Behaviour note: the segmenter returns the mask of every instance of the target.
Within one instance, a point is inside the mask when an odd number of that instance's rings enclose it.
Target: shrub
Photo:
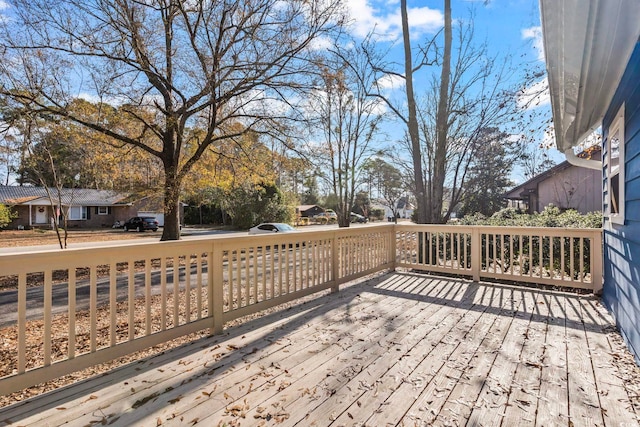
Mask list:
[[[602,214],[599,212],[593,212],[585,214],[581,214],[572,209],[562,211],[553,205],[549,205],[541,213],[527,214],[520,211],[514,208],[504,208],[488,218],[480,214],[467,215],[458,221],[457,224],[464,225],[512,226],[523,227],[555,227],[578,228],[602,228]]]
[[[0,229],[2,229],[6,227],[17,215],[12,210],[12,209],[3,204],[0,204]]]

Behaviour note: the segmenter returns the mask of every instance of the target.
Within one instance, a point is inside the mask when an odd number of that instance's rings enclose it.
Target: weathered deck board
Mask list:
[[[546,294],[543,301],[548,309],[547,334],[544,348],[540,386],[540,396],[536,416],[536,425],[552,425],[557,424],[568,425],[569,421],[567,396],[568,396],[566,348],[566,319],[564,298],[560,295],[552,294]]]
[[[600,399],[599,403],[605,423],[609,425],[618,425],[622,426],[635,416],[634,412],[629,401],[629,395],[626,389],[622,378],[617,373],[613,358],[612,346],[607,335],[600,333],[612,324],[612,319],[602,306],[594,298],[584,301],[580,305],[582,317],[585,321],[585,326],[592,362],[592,368],[594,373],[597,392]],[[607,396],[605,401],[599,396]]]
[[[493,410],[486,410],[477,417],[489,421],[492,426],[499,419],[495,416],[500,416],[506,419],[520,419],[519,426],[531,426],[535,425],[537,407],[540,389],[540,381],[547,329],[547,321],[548,309],[543,294],[538,293],[533,300],[533,304],[528,311],[529,323],[516,333],[522,341],[522,347],[519,355],[507,355],[515,364],[515,370],[513,380],[502,383],[503,390],[506,390],[506,395],[501,395],[499,411]]]
[[[581,319],[581,313],[580,302],[573,298],[567,298],[565,307],[567,321],[577,325],[572,328],[567,328],[567,344],[569,412],[570,422],[576,425],[600,425],[604,423],[597,390],[587,334]]]
[[[0,410],[0,425],[56,425],[83,426],[99,423],[115,425],[279,425],[287,426],[366,425],[469,425],[480,426],[537,425],[640,425],[621,376],[608,334],[612,330],[611,320],[592,297],[534,289],[485,284],[406,273],[394,273],[343,288],[340,292],[228,329],[224,335],[207,338],[98,377]]]

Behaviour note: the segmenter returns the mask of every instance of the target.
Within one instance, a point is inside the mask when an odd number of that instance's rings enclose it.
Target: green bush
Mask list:
[[[2,229],[6,227],[17,215],[12,210],[12,209],[2,204],[0,204],[0,229]]]
[[[513,208],[504,208],[488,218],[480,214],[466,215],[456,223],[462,225],[512,226],[519,227],[555,227],[578,228],[602,228],[602,214],[599,212],[592,212],[583,215],[572,209],[563,211],[553,205],[549,205],[540,213],[529,214],[523,213],[517,209]]]

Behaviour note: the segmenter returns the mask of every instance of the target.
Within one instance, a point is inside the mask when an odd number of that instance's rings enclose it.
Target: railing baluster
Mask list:
[[[251,288],[252,290],[250,277],[249,258],[249,248],[245,248],[240,251],[240,257],[244,252],[244,268],[245,286],[246,302],[246,306],[249,306],[251,303]],[[241,277],[242,272],[241,265],[241,261],[240,259],[238,264],[239,270],[239,277]]]
[[[284,293],[284,277],[283,266],[284,268],[283,261],[283,250],[282,245],[279,245],[278,252],[278,259],[277,257],[278,263],[278,282],[279,294],[281,297]]]
[[[26,371],[26,324],[27,286],[26,273],[21,271],[18,275],[18,365],[17,369],[19,375]]]
[[[260,248],[260,263],[262,266],[262,293],[266,299],[274,297],[271,295],[267,296],[267,254],[263,245]]]
[[[508,238],[509,240],[509,269],[510,275],[514,276],[514,261],[513,240],[513,234],[510,234]]]
[[[271,298],[275,298],[275,275],[274,268],[275,264],[274,257],[274,249],[272,245],[269,249],[270,265],[270,286]]]
[[[579,241],[579,261],[580,277],[580,281],[581,283],[585,283],[584,259],[584,248],[585,238],[580,236]]]
[[[548,235],[549,243],[549,249],[550,247],[549,254],[549,275],[552,279],[553,277],[554,263],[554,237],[550,235],[549,237]]]
[[[575,272],[574,263],[575,259],[574,252],[574,237],[570,237],[570,250],[569,254],[570,264],[570,281],[573,281],[575,277]]]
[[[152,303],[151,286],[151,269],[153,260],[151,258],[147,258],[144,260],[145,264],[145,281],[144,279],[145,287],[145,320],[146,336],[151,335],[152,331],[151,308]]]
[[[251,256],[253,271],[253,279],[252,283],[254,288],[255,302],[264,301],[266,296],[263,294],[261,299],[258,298],[259,292],[258,270],[257,255],[257,249],[254,245],[251,248]]]
[[[166,257],[162,256],[160,260],[161,287],[161,314],[160,312],[161,323],[160,327],[161,331],[166,331],[167,301],[167,266]]]
[[[111,262],[109,265],[109,305],[110,323],[109,327],[110,341],[110,346],[114,347],[117,343],[117,290],[116,286],[117,280],[117,263]]]
[[[69,314],[68,337],[68,358],[72,360],[75,356],[76,338],[76,271],[75,267],[70,267],[68,270],[68,302],[69,300],[68,309]]]
[[[90,268],[90,352],[93,353],[96,351],[97,339],[97,265],[91,265]]]
[[[128,263],[128,302],[127,306],[128,310],[128,340],[132,342],[135,338],[135,260],[130,260]]]
[[[180,260],[181,256],[174,256],[173,259],[173,327],[176,328],[180,323]]]
[[[285,258],[285,281],[286,293],[288,294],[292,292],[291,288],[290,271],[290,263],[291,253],[296,251],[295,245],[291,245],[291,247],[286,249]]]
[[[52,272],[50,268],[44,271],[44,317],[43,321],[44,325],[43,348],[44,352],[43,365],[47,366],[51,365],[51,337],[52,309],[52,299],[53,295],[52,288]]]
[[[191,322],[191,260],[192,254],[185,254],[185,314],[184,312],[185,319],[185,323]]]

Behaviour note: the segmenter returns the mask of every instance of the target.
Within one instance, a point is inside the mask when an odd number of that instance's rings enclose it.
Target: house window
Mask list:
[[[98,206],[97,211],[98,215],[107,215],[109,214],[109,210],[107,206]]]
[[[609,128],[608,136],[605,142],[607,153],[605,164],[607,171],[607,197],[608,215],[611,222],[620,224],[624,224],[625,192],[625,145],[624,122],[624,104],[618,112]]]
[[[69,208],[68,219],[71,220],[86,220],[87,218],[87,207],[85,206],[73,206]]]

